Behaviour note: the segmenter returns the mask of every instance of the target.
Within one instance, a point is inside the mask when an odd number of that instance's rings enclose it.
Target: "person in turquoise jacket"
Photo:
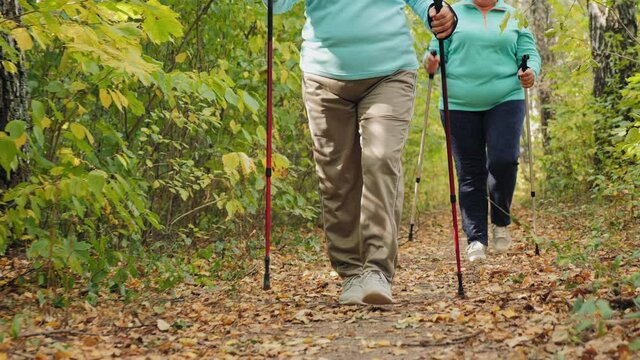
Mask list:
[[[506,252],[513,243],[507,227],[511,222],[510,209],[516,183],[521,134],[526,110],[523,88],[532,87],[540,71],[541,61],[531,31],[521,27],[513,15],[515,10],[501,0],[462,0],[452,6],[458,18],[458,25],[452,35],[444,43],[447,74],[452,143],[458,178],[459,196],[463,227],[468,239],[467,256],[470,261],[485,259],[485,251],[489,245],[487,220],[490,201],[492,230],[492,248],[497,253]],[[528,64],[530,68],[524,72],[518,68],[523,55],[529,55]],[[440,61],[440,57],[427,53],[427,64]],[[434,40],[430,45],[430,51],[439,51],[438,41]],[[503,21],[509,15],[505,28]],[[487,182],[489,191],[489,202],[487,198]],[[441,112],[443,123],[445,115]]]
[[[445,39],[454,29],[455,17],[448,6],[439,14],[430,8],[431,0],[305,0],[306,22],[302,31],[303,39],[300,64],[303,74],[303,95],[313,142],[313,149],[320,186],[324,229],[329,257],[332,266],[342,279],[342,291],[339,301],[343,304],[387,304],[393,301],[391,287],[397,264],[397,243],[403,199],[401,157],[412,116],[415,93],[416,71],[419,66],[404,10],[407,5],[426,23],[430,13],[432,30]],[[274,0],[274,13],[282,13],[291,9],[299,0]]]

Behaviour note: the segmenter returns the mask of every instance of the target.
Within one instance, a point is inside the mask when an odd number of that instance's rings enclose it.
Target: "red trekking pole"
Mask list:
[[[465,297],[463,285],[461,267],[459,237],[457,215],[457,204],[456,189],[454,181],[451,136],[451,131],[449,111],[446,69],[446,64],[444,40],[438,39],[439,44],[440,66],[441,71],[442,93],[444,109],[445,127],[445,133],[447,150],[448,166],[448,172],[450,188],[450,198],[453,228],[453,234],[455,247],[458,287],[458,294],[461,298]],[[443,4],[443,0],[433,0],[437,14],[441,11]]]
[[[273,83],[272,79],[273,73],[273,0],[268,0],[268,32],[267,55],[267,133],[266,172],[266,199],[265,222],[265,268],[263,284],[263,289],[268,290],[271,288],[270,283],[270,256],[271,216],[271,187],[272,165],[272,134],[273,106],[272,102],[273,92]]]

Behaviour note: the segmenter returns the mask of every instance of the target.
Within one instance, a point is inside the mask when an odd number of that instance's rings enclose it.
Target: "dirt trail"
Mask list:
[[[261,270],[232,286],[227,285],[211,292],[197,287],[179,286],[173,299],[157,298],[125,305],[116,302],[96,308],[75,309],[83,320],[67,326],[79,330],[72,334],[52,334],[32,337],[38,344],[23,342],[25,351],[13,347],[12,355],[55,354],[54,344],[68,344],[63,353],[73,358],[88,359],[109,357],[150,358],[253,358],[276,357],[342,359],[495,358],[516,359],[558,358],[560,352],[570,358],[624,358],[629,356],[628,341],[640,332],[638,322],[620,320],[608,327],[607,334],[585,343],[572,342],[566,324],[575,296],[564,285],[590,275],[575,267],[561,269],[555,266],[555,253],[544,251],[540,257],[534,257],[532,246],[519,240],[508,255],[490,255],[487,261],[476,265],[463,260],[464,280],[467,298],[459,299],[456,295],[455,264],[447,211],[423,216],[415,241],[401,245],[400,265],[394,286],[396,304],[392,306],[338,306],[339,281],[323,256],[311,263],[296,256],[274,257],[272,290],[266,293],[260,290]],[[561,239],[571,226],[564,226],[556,219],[542,219],[540,233],[545,238]],[[520,226],[513,226],[514,239],[524,239],[524,233]]]

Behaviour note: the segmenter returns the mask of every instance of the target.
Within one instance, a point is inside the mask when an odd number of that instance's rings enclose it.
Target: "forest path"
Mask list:
[[[617,310],[613,320],[606,320],[606,335],[583,337],[581,342],[571,335],[570,316],[575,297],[589,292],[587,284],[594,279],[591,271],[572,265],[561,268],[556,265],[556,252],[544,249],[541,256],[535,257],[532,244],[525,242],[525,230],[517,225],[511,226],[515,242],[511,251],[504,255],[489,254],[487,261],[472,264],[463,259],[463,277],[467,297],[461,300],[456,294],[455,260],[447,211],[424,214],[413,242],[401,241],[400,264],[394,286],[395,304],[390,306],[340,306],[336,304],[341,283],[322,254],[311,260],[303,252],[281,256],[275,251],[272,269],[272,291],[261,291],[261,265],[257,260],[254,273],[235,283],[227,282],[212,290],[180,284],[171,298],[159,296],[126,304],[102,302],[98,307],[74,308],[65,328],[77,329],[77,333],[54,333],[32,337],[38,344],[22,338],[21,343],[29,352],[14,348],[8,353],[20,358],[35,354],[48,355],[62,354],[71,358],[82,359],[113,357],[150,359],[171,358],[279,358],[340,359],[437,358],[520,359],[557,358],[560,352],[569,358],[625,358],[630,355],[629,344],[640,332],[640,322],[622,318]],[[558,216],[544,215],[540,222],[539,236],[560,242],[575,234],[576,224]],[[519,213],[528,221],[526,209],[518,209]],[[56,350],[56,344],[66,344],[64,348]]]

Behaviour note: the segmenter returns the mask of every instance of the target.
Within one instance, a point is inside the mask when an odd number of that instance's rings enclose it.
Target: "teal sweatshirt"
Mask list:
[[[404,11],[405,5],[409,5],[418,16],[426,23],[427,19],[427,10],[432,0],[305,0],[306,8],[306,23],[302,32],[303,40],[300,65],[304,72],[340,80],[355,80],[389,75],[399,70],[414,70],[419,67]],[[274,13],[283,13],[292,8],[299,0],[274,0]]]
[[[517,20],[512,15],[504,31],[501,31],[500,26],[507,12],[514,14],[514,9],[502,0],[498,0],[496,6],[485,15],[474,5],[472,0],[463,0],[451,6],[458,16],[458,25],[451,37],[444,42],[445,48],[449,106],[450,110],[479,111],[488,110],[505,101],[524,99],[524,92],[517,77],[518,67],[524,54],[530,55],[528,64],[538,78],[541,66],[541,60],[535,45],[535,41],[530,31],[525,28],[519,29]],[[430,50],[439,51],[438,40],[434,39],[429,46]],[[439,107],[442,109],[442,99]]]

